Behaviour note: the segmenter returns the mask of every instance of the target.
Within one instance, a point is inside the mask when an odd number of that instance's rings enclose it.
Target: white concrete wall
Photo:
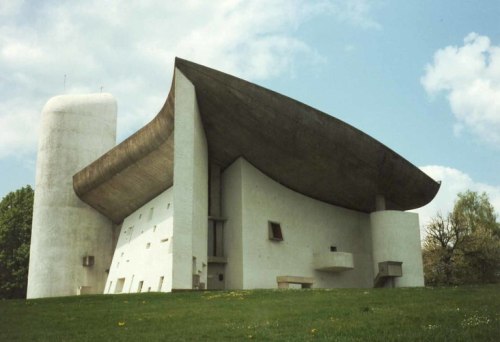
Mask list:
[[[237,281],[229,282],[232,278],[241,278],[234,270],[238,268],[233,262],[241,263],[238,254],[239,244],[242,243],[241,256],[243,268],[242,287],[247,289],[256,288],[277,288],[276,277],[281,275],[304,276],[314,277],[315,281],[314,287],[322,288],[331,287],[372,287],[374,278],[372,264],[370,228],[368,215],[330,205],[310,198],[286,188],[266,176],[246,161],[241,158],[223,172],[223,202],[224,214],[228,219],[225,228],[228,240],[226,244],[228,263],[226,270],[226,278],[233,288],[239,288]],[[314,271],[314,253],[329,252],[331,246],[336,246],[340,252],[349,252],[353,254],[355,269],[338,273]],[[281,223],[284,240],[280,242],[268,240],[268,220]],[[241,210],[237,201],[241,191]],[[241,190],[236,186],[241,177]]]
[[[418,215],[415,213],[387,210],[370,213],[372,237],[373,259],[373,268],[375,276],[378,272],[378,263],[385,261],[398,261],[403,262],[402,266],[403,276],[399,278],[395,278],[395,287],[424,286],[424,281]]]
[[[75,295],[79,286],[89,286],[88,291],[92,293],[102,293],[107,275],[105,271],[110,265],[112,253],[112,225],[109,220],[80,200],[73,191],[72,175],[100,156],[115,145],[116,133],[116,100],[109,94],[91,94],[89,95],[67,95],[54,97],[47,102],[42,112],[36,172],[35,194],[27,298]],[[82,267],[82,258],[86,255],[95,256],[95,264],[91,267]]]
[[[240,158],[224,171],[221,178],[221,205],[222,217],[227,218],[227,220],[224,224],[223,232],[224,236],[224,253],[227,258],[228,262],[225,267],[225,285],[227,289],[243,289],[243,262],[242,213],[242,159]]]
[[[154,291],[169,292],[172,288],[172,247],[173,225],[173,188],[170,188],[146,204],[124,219],[117,243],[105,288],[103,293],[130,293],[139,292],[139,283],[142,282],[142,292]],[[117,288],[119,278],[124,279],[122,291]]]
[[[173,261],[173,289],[192,289],[192,274],[200,274],[200,282],[207,283],[207,254],[208,224],[208,159],[207,142],[198,107],[194,85],[176,68],[175,73],[175,102],[174,106],[175,114],[174,149],[174,191],[173,198],[174,202]]]

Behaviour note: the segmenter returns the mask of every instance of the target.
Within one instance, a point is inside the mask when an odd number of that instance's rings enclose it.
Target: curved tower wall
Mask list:
[[[113,234],[111,221],[83,202],[74,194],[72,177],[75,173],[113,147],[116,142],[116,117],[117,109],[116,100],[109,94],[92,94],[88,95],[66,95],[54,97],[48,101],[42,112],[36,171],[36,180],[27,297],[31,298],[76,295],[80,286],[84,286],[83,291],[87,293],[102,293],[107,276],[106,271],[111,263]],[[83,266],[83,256],[94,256],[94,264],[90,266]]]
[[[394,286],[399,287],[403,287],[424,286],[424,280],[419,225],[418,218],[418,214],[406,212],[389,210],[384,210],[371,213],[370,217],[372,241],[374,275],[378,275],[378,263],[386,261],[396,261],[403,262],[402,267],[402,277],[395,278]]]

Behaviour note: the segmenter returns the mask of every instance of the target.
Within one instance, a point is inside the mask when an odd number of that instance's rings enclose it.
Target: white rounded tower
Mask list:
[[[111,94],[90,94],[88,95],[69,95],[57,96],[49,100],[42,111],[41,125],[36,170],[36,178],[27,298],[34,298],[73,295],[77,294],[79,289],[86,293],[102,293],[107,276],[106,271],[110,264],[112,256],[113,230],[111,221],[83,202],[77,197],[73,189],[73,175],[113,147],[116,142],[116,118],[117,108],[116,101]]]

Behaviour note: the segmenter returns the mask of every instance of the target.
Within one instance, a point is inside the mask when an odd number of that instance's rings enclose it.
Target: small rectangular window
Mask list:
[[[118,278],[117,281],[115,289],[115,293],[122,293],[124,284],[125,282],[125,278]]]
[[[150,249],[151,245],[152,244],[148,242],[146,245],[146,249]]]
[[[154,207],[151,207],[149,211],[148,221],[151,221],[153,217],[154,211]]]
[[[269,221],[268,227],[269,231],[269,239],[275,241],[283,241],[283,236],[281,227],[280,223]]]
[[[332,252],[336,252],[337,251],[337,247],[335,246],[330,246],[330,251]]]
[[[139,281],[137,292],[139,293],[142,292],[143,282],[144,281]]]

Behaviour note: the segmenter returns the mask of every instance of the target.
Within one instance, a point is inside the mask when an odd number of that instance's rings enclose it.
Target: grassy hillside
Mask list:
[[[448,288],[299,290],[272,290],[174,293],[170,294],[155,293],[127,295],[103,295],[34,300],[14,300],[0,301],[0,341],[20,341],[33,340],[56,341],[133,341],[170,340],[174,341],[219,340],[343,341],[498,341],[500,336],[500,286],[487,286]]]

